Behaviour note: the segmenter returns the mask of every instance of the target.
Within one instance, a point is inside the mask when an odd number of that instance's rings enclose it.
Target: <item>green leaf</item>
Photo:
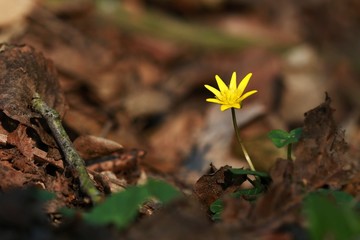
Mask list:
[[[93,224],[113,224],[121,230],[134,220],[138,213],[139,206],[146,202],[150,198],[154,197],[164,203],[166,203],[182,195],[181,193],[169,184],[163,181],[149,179],[145,185],[130,187],[121,192],[115,193],[109,197],[102,203],[96,206],[88,213],[84,213],[84,219]]]
[[[213,221],[217,221],[221,220],[221,217],[222,211],[221,211],[214,213],[211,218]]]
[[[287,131],[279,130],[271,130],[268,134],[268,136],[276,147],[280,148],[286,145],[287,145],[287,141],[286,141],[289,137],[289,133],[285,132]]]
[[[261,177],[265,178],[269,178],[269,174],[265,172],[255,171],[247,169],[239,168],[232,168],[228,170],[230,171],[230,172],[236,175],[252,175]]]
[[[76,210],[74,209],[69,208],[65,207],[63,207],[59,209],[60,214],[65,217],[68,218],[74,217],[76,213]]]
[[[247,189],[242,189],[237,191],[232,194],[232,196],[237,197],[235,198],[239,198],[241,196],[256,196],[262,193],[263,193],[264,189],[264,187],[260,185],[261,186]]]
[[[278,129],[270,131],[268,134],[268,136],[276,147],[280,148],[292,143],[298,142],[301,136],[302,132],[302,128],[298,128],[291,130],[289,133],[283,130]]]
[[[341,202],[345,202],[349,201],[348,196],[339,192],[329,195],[329,192],[315,192],[310,194],[305,198],[304,205],[304,213],[309,222],[309,229],[312,239],[355,239],[355,237],[360,237],[360,223],[359,218],[348,204],[340,204],[333,201],[334,199],[329,199],[330,195]]]
[[[156,198],[160,201],[164,203],[166,203],[172,200],[181,196],[181,193],[171,185],[163,181],[149,179],[146,185],[145,186],[147,189],[150,195]]]
[[[209,208],[212,213],[217,213],[222,211],[224,207],[224,203],[222,199],[218,199],[214,201],[210,206],[210,208]]]
[[[147,189],[142,186],[138,187],[129,187],[124,191],[116,193],[107,198],[104,202],[100,204],[95,207],[88,213],[84,214],[84,219],[91,223],[96,224],[113,224],[120,229],[124,228],[126,226],[135,219],[136,215],[137,215],[139,206],[147,200],[149,196]]]
[[[55,199],[56,195],[56,194],[45,190],[37,189],[35,190],[37,199],[41,201],[41,202],[45,202]]]
[[[327,197],[331,200],[332,198],[337,204],[341,205],[345,205],[350,206],[354,204],[354,197],[351,195],[345,192],[341,191],[326,189],[320,189],[315,192],[310,193],[309,195],[314,194],[323,195],[321,196]]]
[[[298,142],[302,134],[302,128],[297,128],[290,131],[291,138],[295,141],[293,142]]]
[[[212,217],[211,217],[213,221],[221,220],[221,215],[224,208],[224,203],[222,199],[217,199],[211,204],[209,208],[212,213],[213,213]]]

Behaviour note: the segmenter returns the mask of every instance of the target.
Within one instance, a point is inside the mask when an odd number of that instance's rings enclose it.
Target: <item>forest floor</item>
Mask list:
[[[357,39],[360,23],[354,9],[360,8],[356,1],[347,0],[341,5],[324,1],[321,6],[308,1],[300,3],[281,2],[281,9],[270,0],[260,5],[254,2],[204,1],[200,4],[181,0],[169,5],[163,1],[56,1],[46,0],[27,5],[9,4],[6,8],[11,14],[0,17],[1,32],[0,65],[0,239],[284,239],[309,239],[332,234],[327,227],[337,225],[329,220],[325,226],[315,222],[323,215],[346,222],[335,238],[345,233],[360,234],[358,214],[353,228],[346,223],[353,220],[353,209],[333,210],[332,205],[312,215],[312,209],[328,202],[307,201],[311,193],[325,191],[329,200],[358,202],[360,195],[359,157],[360,126],[358,68],[357,54],[360,49]],[[64,127],[86,167],[104,202],[120,192],[142,191],[142,186],[159,198],[166,199],[174,189],[182,194],[164,205],[152,198],[124,200],[122,209],[135,204],[137,213],[120,227],[112,220],[106,223],[90,220],[88,213],[97,208],[81,187],[78,174],[65,159],[64,153],[44,117],[33,109],[32,103],[35,92],[49,105],[59,113]],[[249,73],[254,73],[246,89],[259,91],[245,101],[241,109],[236,111],[238,129],[258,172],[236,174],[248,166],[237,144],[229,111],[220,111],[220,106],[204,101],[212,95],[203,85],[216,85],[215,75],[219,75],[227,84],[235,70],[239,81]],[[291,159],[287,158],[286,148],[276,148],[268,137],[268,132],[274,129],[290,130],[302,127],[300,140],[293,144]],[[167,184],[150,191],[149,179],[160,180]],[[218,219],[214,220],[214,201],[222,199]],[[258,180],[260,185],[255,184],[252,192],[232,197],[245,189],[251,189],[252,183]],[[340,9],[336,16],[322,9]],[[111,212],[120,207],[114,203],[107,211]],[[55,194],[50,196],[40,189]]]

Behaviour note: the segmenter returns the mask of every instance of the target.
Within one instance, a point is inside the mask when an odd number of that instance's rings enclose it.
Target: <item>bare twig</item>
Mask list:
[[[99,192],[90,178],[84,162],[74,148],[72,143],[69,138],[64,128],[63,128],[61,120],[58,113],[50,107],[43,101],[38,93],[36,93],[33,98],[32,103],[32,109],[41,114],[45,119],[54,136],[54,137],[62,151],[67,162],[78,174],[82,191],[88,195],[93,203],[97,203],[101,200],[101,196]]]

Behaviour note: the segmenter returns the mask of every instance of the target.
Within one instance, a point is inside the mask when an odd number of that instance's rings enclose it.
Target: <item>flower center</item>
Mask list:
[[[235,103],[237,103],[237,101],[239,98],[239,97],[236,91],[232,90],[228,90],[223,93],[223,97],[224,101],[232,104]]]

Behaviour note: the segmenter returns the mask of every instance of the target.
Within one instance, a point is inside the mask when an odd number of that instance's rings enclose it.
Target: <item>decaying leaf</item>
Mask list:
[[[36,91],[49,106],[55,109],[61,116],[65,110],[64,97],[60,89],[55,69],[51,61],[43,57],[43,55],[35,51],[32,47],[24,45],[20,46],[2,44],[0,47],[0,109],[8,116],[28,126],[32,126],[31,119],[34,118],[40,118],[40,115],[29,108],[31,105],[31,101]]]
[[[1,190],[17,187],[23,187],[29,185],[35,185],[53,192],[57,192],[59,199],[68,203],[74,199],[76,188],[70,188],[72,179],[66,177],[63,173],[64,170],[62,162],[57,160],[62,159],[58,148],[54,139],[43,122],[42,117],[31,109],[31,102],[35,92],[39,93],[47,104],[63,114],[65,109],[64,98],[59,86],[55,69],[50,61],[45,58],[31,47],[24,45],[19,46],[2,44],[0,49],[0,132],[4,137],[0,149],[0,175],[2,180],[0,186]]]
[[[348,147],[348,146],[344,139],[344,132],[339,129],[334,120],[333,115],[333,110],[330,105],[331,99],[326,95],[325,102],[321,104],[317,107],[305,113],[305,117],[303,130],[303,134],[297,146],[295,153],[296,159],[294,169],[294,178],[304,183],[313,187],[320,187],[324,185],[333,185],[339,187],[342,183],[342,178],[346,177],[346,171],[342,170],[345,165],[349,163],[345,153]]]
[[[14,131],[8,134],[7,141],[7,143],[16,146],[19,150],[27,159],[31,159],[33,157],[34,153],[33,154],[34,146],[34,142],[27,134],[25,125],[19,125],[17,129]]]
[[[116,142],[106,139],[99,137],[89,135],[85,135],[77,138],[73,143],[80,156],[85,160],[112,154],[113,153],[120,153],[124,150],[123,146]]]
[[[126,151],[116,152],[106,155],[100,156],[97,158],[93,158],[86,161],[87,169],[98,172],[103,172],[110,171],[116,175],[118,179],[123,180],[129,184],[133,184],[137,182],[140,178],[142,173],[141,160],[144,156],[145,152],[141,150],[137,150],[133,149],[134,150]]]
[[[5,144],[9,144],[16,147],[30,160],[33,155],[33,151],[37,148],[48,151],[48,155],[41,158],[48,157],[57,159],[61,158],[55,142],[53,138],[41,124],[41,116],[31,109],[31,99],[37,91],[50,106],[56,109],[60,114],[64,114],[65,108],[64,97],[60,89],[55,69],[51,61],[44,58],[42,54],[37,52],[32,47],[24,45],[12,45],[2,44],[0,47],[0,120],[6,140]]]
[[[228,193],[232,193],[240,189],[241,184],[246,181],[246,176],[242,175],[237,181],[234,181],[231,176],[232,174],[228,170],[232,167],[226,166],[222,167],[218,170],[213,166],[211,164],[211,168],[209,173],[202,176],[196,183],[194,187],[194,192],[199,199],[201,203],[208,207],[216,200],[224,195]]]

